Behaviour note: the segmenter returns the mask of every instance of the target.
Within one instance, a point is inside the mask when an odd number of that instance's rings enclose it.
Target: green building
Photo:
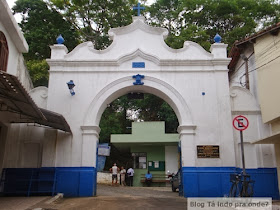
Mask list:
[[[166,174],[171,173],[177,172],[179,163],[179,155],[178,150],[179,134],[165,134],[165,122],[132,122],[132,134],[111,134],[111,143],[117,147],[121,149],[129,149],[131,153],[133,162],[133,168],[135,172],[134,177],[134,186],[145,186],[145,184],[141,182],[145,173],[149,170],[153,175],[154,179],[154,183],[152,183],[152,186],[166,186],[164,181]]]

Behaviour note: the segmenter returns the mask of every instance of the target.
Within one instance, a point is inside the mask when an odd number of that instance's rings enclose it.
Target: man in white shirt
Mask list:
[[[134,171],[131,166],[127,171],[128,177],[128,186],[133,186],[133,179]]]
[[[117,185],[117,179],[118,171],[120,170],[117,166],[115,162],[112,168],[110,168],[110,170],[112,173],[112,186],[114,183],[114,179],[115,181],[115,185]]]

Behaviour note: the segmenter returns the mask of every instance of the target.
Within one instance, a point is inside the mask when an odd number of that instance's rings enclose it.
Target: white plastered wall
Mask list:
[[[226,44],[217,43],[212,45],[211,53],[207,52],[194,42],[186,42],[182,49],[176,50],[169,48],[163,41],[167,34],[165,29],[151,27],[145,24],[142,17],[136,17],[131,25],[112,30],[108,33],[114,40],[111,46],[102,51],[94,50],[91,42],[82,43],[69,53],[64,45],[52,45],[52,55],[48,62],[50,66],[50,74],[47,109],[51,110],[62,114],[70,124],[73,136],[58,135],[56,158],[56,166],[95,166],[95,146],[98,141],[99,127],[99,121],[107,105],[117,98],[130,92],[141,92],[154,94],[162,98],[169,103],[177,115],[180,124],[179,129],[182,151],[182,160],[183,166],[235,166],[235,152],[232,132],[229,87],[227,76],[227,67],[229,60],[226,55]],[[204,160],[196,158],[196,147],[198,145],[219,145],[221,153],[219,159],[210,159]],[[135,80],[131,77],[137,74],[144,75],[144,85],[132,85]],[[71,96],[66,84],[70,79],[74,81],[76,95]],[[145,62],[145,68],[132,68],[132,62]]]
[[[178,170],[179,162],[178,146],[165,146],[165,170],[166,174],[172,173],[176,174]]]
[[[267,125],[262,123],[261,113],[260,108],[252,93],[248,90],[244,88],[236,86],[231,87],[232,118],[239,115],[243,115],[247,117],[249,121],[249,125],[247,129],[243,131],[245,162],[246,168],[259,168],[266,167],[271,168],[276,166],[275,158],[274,145],[252,144],[252,143],[259,139],[266,137],[270,132],[270,127]],[[240,136],[240,132],[234,129],[234,138],[236,150],[236,161],[238,167],[242,167],[241,157]]]
[[[8,48],[9,52],[8,56],[7,73],[17,76],[20,81],[28,92],[32,87],[32,83],[29,76],[28,72],[24,63],[24,59],[22,53],[28,52],[28,45],[25,40],[19,27],[14,18],[6,1],[0,1],[0,31],[4,34],[7,41]],[[21,150],[20,146],[23,140],[21,139],[20,135],[23,134],[23,125],[15,124],[10,124],[11,119],[17,119],[20,115],[9,112],[1,111],[0,114],[1,137],[0,140],[0,176],[2,172],[2,168],[9,167],[21,167],[21,162],[20,158]],[[28,150],[31,148],[24,147]]]

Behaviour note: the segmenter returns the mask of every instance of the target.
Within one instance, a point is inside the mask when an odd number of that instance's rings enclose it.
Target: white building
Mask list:
[[[251,168],[271,168],[264,171],[271,175],[276,174],[276,164],[278,167],[278,178],[279,176],[279,149],[278,143],[279,139],[279,108],[280,101],[278,95],[279,77],[279,73],[278,69],[279,65],[279,52],[279,33],[280,23],[278,23],[236,42],[229,53],[232,58],[229,67],[230,72],[229,75],[230,85],[232,89],[238,90],[239,94],[235,98],[233,94],[232,100],[234,104],[238,103],[243,106],[243,111],[249,115],[253,123],[250,130],[246,131],[246,154],[250,157],[256,158],[247,158],[246,165]],[[276,190],[277,179],[273,176],[274,184],[270,183],[267,189]],[[252,105],[249,107],[249,97]],[[278,159],[275,160],[275,154]],[[255,108],[252,108],[254,103]]]
[[[230,174],[240,170],[240,156],[238,146],[237,132],[233,131],[232,118],[238,114],[254,113],[249,119],[251,123],[247,131],[256,136],[260,128],[257,121],[259,114],[253,101],[249,97],[249,102],[244,105],[243,100],[239,100],[239,88],[233,88],[230,93],[228,78],[228,65],[230,61],[226,53],[227,45],[219,42],[212,44],[210,54],[197,44],[187,41],[182,49],[175,50],[168,47],[164,41],[168,30],[145,25],[143,17],[133,17],[133,23],[127,26],[110,30],[109,34],[113,41],[111,45],[105,50],[95,50],[91,42],[82,43],[69,53],[66,47],[62,44],[56,44],[52,46],[51,58],[47,60],[50,67],[49,87],[47,92],[46,109],[62,114],[70,125],[72,133],[45,128],[39,136],[40,148],[37,158],[38,167],[55,170],[55,179],[54,183],[55,192],[62,192],[67,196],[90,196],[96,194],[96,155],[100,129],[99,124],[103,112],[110,103],[119,97],[128,93],[135,92],[150,93],[162,98],[172,107],[176,114],[179,122],[178,132],[180,141],[181,153],[183,196],[188,197],[219,197],[228,194],[231,184],[229,180]],[[267,153],[273,160],[272,150],[265,153],[257,148],[248,148],[255,156],[247,157],[246,161],[252,163],[248,172],[252,169],[252,176],[256,181],[256,196],[278,196],[278,190],[277,185],[273,192],[265,187],[269,183],[275,184],[274,178],[276,174],[265,172],[275,165],[262,162],[254,161],[255,157],[262,161]],[[75,95],[71,95],[66,84],[73,79]],[[7,153],[7,158],[14,162],[14,157]],[[4,166],[18,168],[18,166],[8,164]],[[230,98],[235,94],[237,101]],[[38,90],[34,90],[32,95],[36,94]]]
[[[39,175],[35,176],[35,172],[44,171],[40,169],[42,165],[42,150],[43,146],[47,140],[45,137],[46,128],[33,127],[34,123],[37,125],[42,125],[62,130],[70,132],[70,128],[62,116],[38,107],[35,102],[40,106],[45,109],[44,102],[47,98],[46,92],[47,88],[42,87],[34,89],[32,83],[25,65],[22,53],[28,52],[28,45],[5,0],[3,0],[0,3],[0,177],[3,177],[0,181],[0,192],[19,194],[29,194],[39,191],[43,191],[45,187],[53,186],[53,181],[50,185],[48,182],[40,183],[41,187],[38,187],[38,182],[34,181],[30,187],[25,184],[33,178],[35,180]],[[28,92],[34,96],[35,101],[34,103]],[[45,170],[47,174],[51,170]]]
[[[8,73],[12,75],[17,76],[27,91],[31,90],[32,84],[27,71],[24,64],[24,60],[22,54],[28,52],[28,45],[21,32],[6,2],[4,1],[0,1],[0,70]],[[8,132],[11,133],[18,133],[18,125],[13,125],[9,124],[10,119],[13,118],[14,114],[3,111],[7,108],[1,99],[0,102],[1,109],[0,116],[0,134],[1,138],[0,145],[0,175],[3,167],[4,151],[7,139]],[[1,83],[1,97],[2,99],[3,94],[2,90],[6,88]]]

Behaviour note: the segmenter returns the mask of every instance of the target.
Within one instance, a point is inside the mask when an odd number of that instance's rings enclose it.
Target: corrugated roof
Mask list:
[[[71,133],[70,127],[63,116],[57,113],[46,110],[38,107],[32,99],[18,79],[18,78],[5,72],[0,71],[0,103],[1,105],[5,104],[7,108],[1,111],[7,111],[19,114],[25,117],[21,117],[13,122],[20,123],[29,123],[31,122],[40,124]]]
[[[3,71],[0,71],[0,97],[3,102],[8,106],[8,110],[14,112],[23,114],[28,118],[46,120],[45,116],[43,114],[39,109],[27,92],[23,86],[16,77],[7,73]]]

